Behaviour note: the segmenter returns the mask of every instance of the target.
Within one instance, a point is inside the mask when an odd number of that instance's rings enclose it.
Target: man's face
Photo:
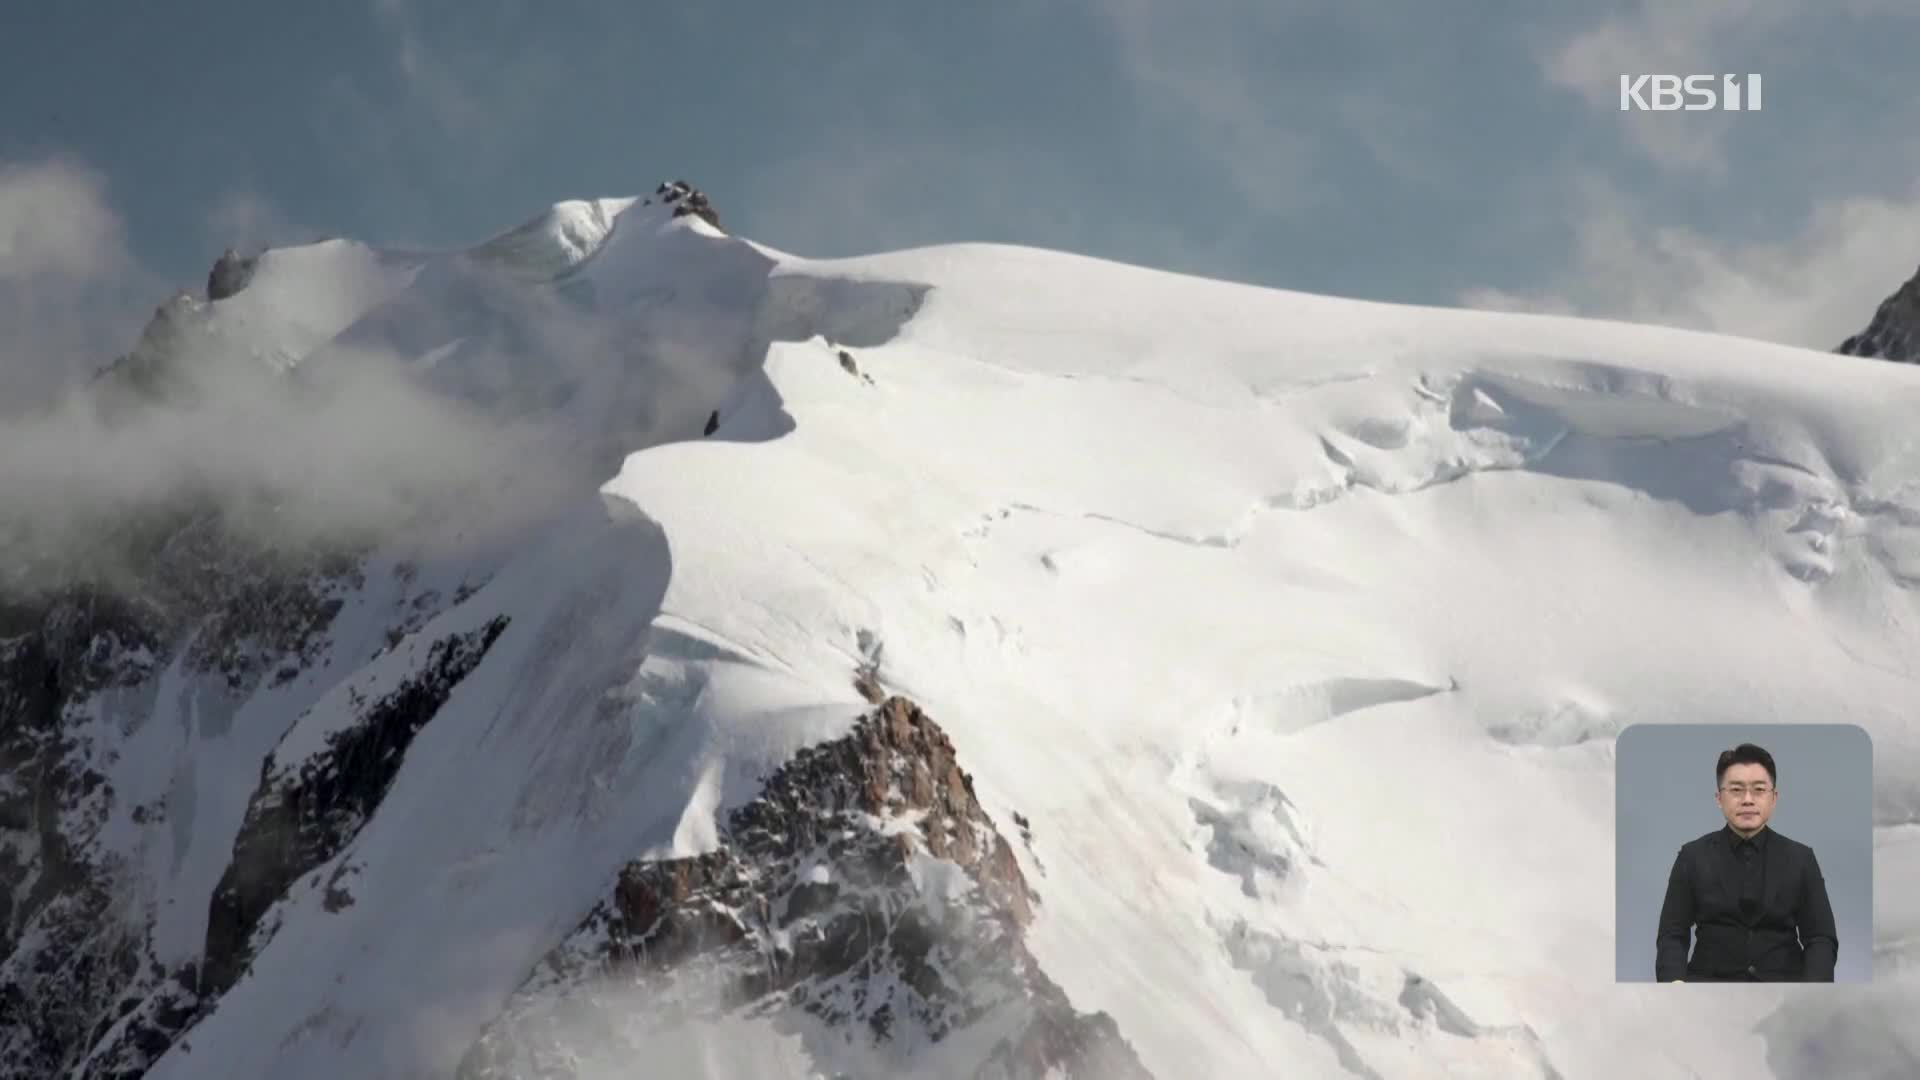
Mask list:
[[[1758,764],[1737,764],[1730,767],[1722,774],[1717,795],[1717,802],[1726,818],[1735,831],[1744,835],[1755,833],[1767,823],[1775,808],[1777,797],[1766,768]]]

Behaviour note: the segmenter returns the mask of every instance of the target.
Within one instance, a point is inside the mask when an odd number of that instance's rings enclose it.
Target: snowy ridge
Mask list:
[[[562,202],[528,222],[469,251],[468,257],[477,261],[497,263],[530,280],[552,280],[591,258],[615,227],[616,219],[639,200],[625,199],[570,200]]]
[[[44,728],[117,702],[108,833],[164,903],[131,929],[170,973],[205,962],[206,917],[252,805],[305,775],[343,775],[328,755],[427,670],[459,663],[401,752],[365,773],[381,791],[282,885],[238,979],[213,1003],[132,984],[156,1076],[442,1076],[524,1048],[558,1075],[584,1075],[599,1046],[559,1023],[569,998],[601,1006],[635,1052],[671,1054],[704,1076],[811,1076],[846,1064],[833,1042],[931,1072],[987,1060],[1020,1013],[970,1011],[1038,973],[1078,1015],[1101,1015],[1152,1075],[1793,1076],[1809,1062],[1891,1076],[1920,1067],[1898,1005],[1917,989],[1920,651],[1920,370],[1654,327],[1371,304],[1211,282],[1030,249],[974,244],[816,262],[731,238],[679,205],[568,203],[502,250],[540,274],[492,274],[481,260],[431,259],[321,312],[262,308],[240,344],[287,349],[313,378],[346,352],[389,354],[422,384],[490,417],[529,421],[570,466],[550,514],[483,559],[427,562],[412,583],[401,548],[368,555],[324,630],[283,681],[264,653],[225,675],[156,646],[125,696],[30,707]],[[1876,985],[1714,997],[1612,983],[1612,735],[1634,721],[1806,720],[1857,722],[1876,743]],[[938,717],[982,823],[1014,822],[1021,842],[974,839],[1007,855],[1038,902],[1018,936],[1023,977],[982,937],[975,972],[892,1043],[874,1038],[872,994],[905,994],[900,982],[819,987],[832,1010],[715,1008],[674,1027],[592,979],[616,913],[631,936],[650,933],[616,889],[636,875],[734,927],[660,978],[710,970],[728,984],[796,940],[752,911],[850,877],[836,859],[884,852],[890,891],[839,897],[929,911],[983,901],[979,866],[934,852],[941,816],[905,806],[860,824],[848,852],[760,859],[739,824],[782,769],[844,748],[870,702],[847,684],[853,670]],[[262,261],[240,301],[296,303],[298,260]],[[55,1048],[73,1064],[114,1021],[105,1001]],[[331,248],[307,265],[322,286],[359,255]],[[0,689],[32,696],[31,664]],[[499,492],[548,479],[505,470]],[[484,651],[465,636],[500,624]]]
[[[210,272],[206,300],[182,293],[158,310],[134,355],[151,361],[157,353],[200,364],[239,357],[271,372],[287,372],[384,304],[399,298],[423,271],[445,274],[464,264],[531,285],[548,284],[566,276],[599,254],[622,217],[632,213],[631,229],[659,228],[691,215],[707,237],[721,236],[704,194],[682,182],[661,185],[653,196],[561,201],[514,228],[471,248],[438,254],[379,249],[341,238],[267,250],[244,260],[235,252],[224,253]]]

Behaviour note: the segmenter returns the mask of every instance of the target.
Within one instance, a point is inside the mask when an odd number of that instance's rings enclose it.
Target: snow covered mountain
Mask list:
[[[260,381],[291,397],[258,473],[206,462],[190,502],[146,506],[116,534],[121,575],[16,575],[0,619],[0,1076],[1913,1076],[1920,957],[1920,369],[1820,363],[1818,352],[1611,322],[1391,306],[1200,280],[1068,255],[993,245],[948,246],[843,260],[804,259],[724,234],[703,196],[673,184],[646,198],[561,203],[521,228],[461,253],[385,252],[343,240],[216,267],[220,299],[176,301],[139,350],[98,382],[114,426]],[[1849,720],[1875,737],[1875,984],[1757,988],[1736,996],[1613,983],[1612,735],[1632,722]],[[331,502],[343,477],[406,497]],[[382,512],[343,533],[323,506]],[[376,455],[459,440],[460,454]],[[385,443],[397,421],[435,437]]]
[[[1846,339],[1835,351],[1843,354],[1920,364],[1920,271],[1912,277],[1879,305],[1867,327],[1861,332]]]

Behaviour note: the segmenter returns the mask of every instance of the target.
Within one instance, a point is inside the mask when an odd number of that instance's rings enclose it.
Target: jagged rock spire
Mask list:
[[[1835,351],[1841,354],[1884,359],[1898,362],[1920,363],[1920,271],[1916,274],[1879,305],[1867,327],[1862,331],[1847,338]]]
[[[206,289],[208,300],[215,301],[226,299],[242,291],[251,282],[257,262],[257,257],[242,257],[234,248],[227,248],[217,260],[210,271]]]

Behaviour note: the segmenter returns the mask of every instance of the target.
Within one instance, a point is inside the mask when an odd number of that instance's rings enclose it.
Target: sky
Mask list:
[[[1020,243],[1275,287],[1401,302],[1563,312],[1664,323],[1828,348],[1865,323],[1876,303],[1920,266],[1920,95],[1908,73],[1920,10],[1911,0],[1489,0],[1479,3],[1204,0],[1020,0],[984,4],[534,3],[509,0],[353,0],[327,5],[209,0],[189,6],[15,0],[0,46],[0,393],[20,402],[124,349],[155,304],[177,288],[200,288],[217,252],[346,235],[380,246],[469,246],[563,199],[648,192],[663,179],[685,178],[708,193],[727,230],[793,253],[828,257],[963,240]],[[1620,112],[1620,73],[1752,73],[1766,79],[1762,112]]]

